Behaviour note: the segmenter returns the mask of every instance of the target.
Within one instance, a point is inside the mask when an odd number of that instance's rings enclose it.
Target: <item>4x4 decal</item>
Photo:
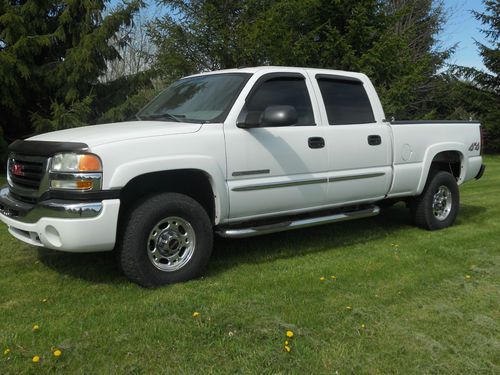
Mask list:
[[[473,150],[479,151],[480,149],[480,144],[479,142],[475,142],[471,144],[468,150],[471,151],[475,151]]]

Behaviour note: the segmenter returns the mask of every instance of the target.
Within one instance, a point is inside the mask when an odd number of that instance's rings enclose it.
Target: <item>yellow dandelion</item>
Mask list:
[[[325,277],[320,277],[320,281],[325,281]]]
[[[295,337],[294,336],[294,335],[293,331],[289,330],[286,332],[286,337],[291,338]]]
[[[53,355],[56,357],[60,357],[62,354],[61,350],[57,349],[56,348],[53,352]]]
[[[289,353],[291,352],[291,347],[287,345],[285,345],[284,348],[285,351]]]
[[[346,310],[352,310],[352,306],[346,306]]]
[[[289,341],[287,339],[284,343],[285,346],[289,345]]]
[[[332,274],[331,279],[336,280],[336,276],[334,274],[333,276]]]
[[[4,355],[5,356],[9,355],[11,351],[9,348],[6,348],[3,353]]]
[[[39,330],[40,328],[38,324],[34,324],[36,325],[33,325],[32,330],[33,331],[35,332]]]
[[[196,312],[193,312],[192,316],[195,318],[201,317],[199,316],[201,315],[200,312],[195,311]]]
[[[40,356],[36,355],[32,357],[32,362],[34,363],[38,363],[40,360]]]

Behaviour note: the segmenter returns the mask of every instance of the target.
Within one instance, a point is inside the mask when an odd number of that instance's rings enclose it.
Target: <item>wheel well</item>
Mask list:
[[[430,172],[442,171],[446,171],[451,173],[457,180],[460,178],[462,166],[462,157],[460,152],[456,151],[445,151],[439,153],[435,155],[431,163]]]
[[[174,170],[149,173],[138,176],[129,181],[120,193],[120,198],[121,202],[120,209],[120,218],[122,213],[127,211],[140,200],[149,195],[164,192],[173,192],[186,195],[194,199],[205,209],[213,224],[215,220],[215,203],[213,190],[208,177],[206,173],[200,170],[192,169]]]

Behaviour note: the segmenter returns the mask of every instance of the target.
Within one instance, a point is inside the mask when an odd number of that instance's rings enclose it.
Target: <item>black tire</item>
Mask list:
[[[156,287],[167,284],[186,281],[200,276],[208,263],[213,248],[213,232],[211,222],[206,212],[198,202],[187,196],[175,193],[161,193],[147,198],[130,211],[124,221],[117,247],[119,265],[125,275],[131,280],[144,287]],[[168,254],[171,258],[167,259]]]
[[[428,230],[436,230],[445,228],[451,226],[454,222],[458,214],[460,199],[458,186],[455,177],[448,172],[442,171],[437,171],[429,177],[422,193],[411,202],[410,207],[415,225]],[[447,209],[449,200],[446,196],[451,197],[451,203]]]

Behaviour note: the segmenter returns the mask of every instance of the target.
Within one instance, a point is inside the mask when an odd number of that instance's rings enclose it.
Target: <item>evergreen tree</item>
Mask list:
[[[94,87],[105,70],[107,61],[119,58],[119,54],[110,41],[121,26],[129,24],[134,14],[143,3],[138,0],[132,0],[119,6],[112,12],[105,16],[107,1],[95,0],[18,0],[12,1],[0,0],[0,125],[9,141],[19,137],[26,136],[34,132],[81,125],[89,117]]]
[[[500,3],[496,0],[482,0],[486,9],[484,13],[473,11],[474,16],[486,26],[482,31],[490,43],[490,46],[476,41],[479,48],[480,54],[482,56],[484,65],[490,72],[486,72],[477,70],[472,73],[477,83],[483,88],[488,89],[500,96],[500,80],[499,76],[500,72]]]
[[[482,30],[491,46],[478,42],[477,44],[485,66],[490,72],[480,71],[475,71],[473,74],[476,84],[482,89],[481,121],[485,129],[486,146],[486,150],[492,152],[500,152],[500,81],[499,79],[500,67],[500,4],[497,0],[483,0],[486,9],[485,13],[473,12],[476,18],[482,22],[486,29]]]
[[[472,117],[481,121],[484,130],[485,140],[485,151],[499,153],[500,149],[500,82],[499,78],[500,68],[500,3],[495,0],[482,0],[486,11],[482,12],[472,11],[472,13],[484,26],[483,32],[486,37],[486,43],[476,42],[484,64],[487,70],[483,70],[467,67],[455,67],[456,81],[460,81],[453,86],[457,100],[453,103],[449,103],[448,112],[453,112],[454,108],[462,108]],[[443,101],[444,107],[448,101]]]
[[[443,69],[446,61],[453,52],[453,48],[443,49],[439,47],[438,36],[446,20],[443,1],[429,0],[385,0],[385,10],[390,19],[388,31],[380,43],[390,45],[386,52],[375,55],[377,60],[368,62],[367,69],[372,69],[371,74],[375,79],[386,113],[399,119],[433,119],[433,110],[435,103],[440,100],[438,89],[441,81],[439,72]]]

